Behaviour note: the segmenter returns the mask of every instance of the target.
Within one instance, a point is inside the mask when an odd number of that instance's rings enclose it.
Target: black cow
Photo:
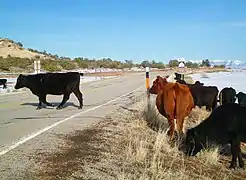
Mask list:
[[[193,84],[186,83],[186,81],[184,79],[184,75],[177,73],[175,73],[175,78],[173,79],[177,80],[175,81],[181,84],[186,84],[191,86],[194,85],[202,85],[203,87],[204,83],[199,82],[201,81],[197,81]]]
[[[212,144],[222,145],[222,147],[229,143],[231,146],[232,159],[231,163],[230,168],[235,168],[237,163],[237,157],[239,161],[239,165],[242,169],[244,166],[244,162],[242,158],[242,155],[240,146],[240,142],[246,142],[246,107],[240,105],[236,103],[227,103],[216,108],[210,115],[210,116],[195,127],[188,130],[186,134],[185,141],[185,153],[190,156],[194,156],[202,149],[208,147]]]
[[[190,90],[194,100],[195,105],[199,107],[200,109],[202,106],[206,106],[206,110],[210,111],[216,108],[217,106],[217,98],[219,90],[218,89],[216,86],[204,86],[204,83],[199,82],[201,81],[197,81],[193,84],[183,83],[188,86]],[[176,81],[179,82],[179,80]]]
[[[215,86],[203,86],[199,84],[198,85],[188,86],[189,87],[194,100],[196,106],[197,105],[200,109],[202,106],[206,106],[206,110],[210,111],[214,110],[217,106],[217,98],[219,91],[217,87]]]
[[[187,85],[189,88],[193,97],[195,105],[199,107],[200,109],[202,106],[206,106],[206,110],[210,111],[216,108],[217,106],[217,98],[219,91],[217,87],[215,86],[204,86],[204,83],[202,83],[199,81],[197,81],[193,84],[189,84],[185,82],[185,81],[181,79],[181,75],[182,74],[176,73],[175,74],[176,77],[174,78],[178,83]]]
[[[174,78],[176,81],[177,82],[181,84],[187,84],[185,80],[180,79],[176,78],[177,79]]]
[[[184,75],[179,73],[175,73],[175,78],[173,79],[178,80],[179,79],[180,80],[184,80]]]
[[[236,94],[236,96],[238,99],[238,104],[245,106],[246,106],[246,94],[242,92],[238,92],[240,93]]]
[[[7,79],[0,79],[0,85],[3,85],[3,89],[7,88],[6,84],[7,86]]]
[[[46,96],[47,94],[58,95],[62,95],[63,93],[63,98],[61,103],[58,105],[56,109],[61,109],[61,108],[66,102],[69,98],[71,93],[74,93],[79,101],[80,105],[79,105],[78,109],[82,109],[83,105],[83,95],[80,91],[79,87],[80,83],[80,76],[83,76],[83,73],[73,72],[69,72],[65,73],[43,73],[32,75],[24,75],[20,74],[17,79],[16,86],[15,84],[15,89],[19,89],[25,87],[31,90],[31,92],[39,97],[39,103],[37,109],[41,109],[42,102],[48,106],[53,106],[54,108],[54,105],[46,101]]]
[[[219,94],[219,101],[220,105],[222,105],[228,103],[235,103],[236,99],[236,92],[234,88],[230,87],[227,87],[223,88]]]

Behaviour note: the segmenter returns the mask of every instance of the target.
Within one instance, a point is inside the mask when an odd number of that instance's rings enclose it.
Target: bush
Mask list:
[[[22,69],[25,69],[33,63],[33,60],[27,58],[23,58],[15,57],[8,56],[7,58],[0,57],[0,70],[7,71],[11,70],[10,69],[10,67],[18,67]]]
[[[71,60],[61,60],[60,59],[59,64],[63,69],[67,70],[71,70],[76,69],[76,65],[74,61],[73,63]]]
[[[170,60],[169,63],[169,67],[178,67],[179,63],[178,60]]]
[[[61,69],[61,67],[60,69],[56,63],[49,63],[51,64],[46,64],[43,66],[43,70],[44,69],[47,71],[53,72],[56,71],[60,71]]]
[[[61,69],[59,66],[58,61],[48,59],[46,60],[41,60],[41,69],[43,69],[47,71],[53,72],[54,71],[60,71]]]
[[[200,66],[196,63],[193,63],[189,61],[185,63],[185,66],[189,68],[198,68]]]

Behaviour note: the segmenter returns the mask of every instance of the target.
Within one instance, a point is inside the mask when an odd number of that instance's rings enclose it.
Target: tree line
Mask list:
[[[124,62],[110,59],[111,58],[105,58],[97,60],[95,59],[91,59],[80,57],[75,58],[71,59],[67,57],[59,57],[56,55],[51,56],[56,58],[55,59],[51,58],[44,59],[39,56],[36,56],[32,59],[16,57],[9,56],[5,58],[0,56],[0,70],[2,71],[19,72],[23,71],[28,72],[33,72],[33,66],[34,60],[40,60],[41,64],[41,69],[48,71],[72,70],[78,68],[91,68],[89,69],[98,68],[111,68],[120,69],[136,67],[149,67],[163,69],[169,67],[173,68],[174,67],[178,67],[179,64],[178,60],[170,60],[168,64],[164,64],[163,62],[157,62],[154,60],[149,61],[145,60],[140,63],[135,63],[131,60],[125,60]],[[189,68],[210,67],[210,63],[208,59],[205,59],[199,64],[188,61],[184,65]],[[222,66],[218,66],[216,67],[224,68],[223,64]]]

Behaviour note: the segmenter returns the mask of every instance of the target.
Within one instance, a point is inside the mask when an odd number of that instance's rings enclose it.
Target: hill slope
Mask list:
[[[0,56],[4,57],[5,58],[9,55],[13,57],[27,58],[32,59],[38,57],[42,58],[40,59],[44,59],[49,56],[35,50],[29,49],[25,49],[21,43],[17,42],[14,41],[6,38],[0,38]],[[51,58],[50,56],[49,58]]]

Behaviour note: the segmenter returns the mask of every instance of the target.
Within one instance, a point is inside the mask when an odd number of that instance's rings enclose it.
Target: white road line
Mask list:
[[[140,87],[132,91],[120,96],[105,103],[92,108],[86,110],[73,115],[67,118],[57,122],[40,130],[37,132],[30,135],[26,137],[21,138],[19,141],[15,142],[10,146],[0,151],[0,156],[1,156],[16,148],[24,143],[28,141],[45,132],[54,127],[71,119],[75,118],[75,117],[85,113],[88,112],[92,111],[101,107],[109,104],[115,101],[116,101],[121,98],[141,89],[143,87]]]

